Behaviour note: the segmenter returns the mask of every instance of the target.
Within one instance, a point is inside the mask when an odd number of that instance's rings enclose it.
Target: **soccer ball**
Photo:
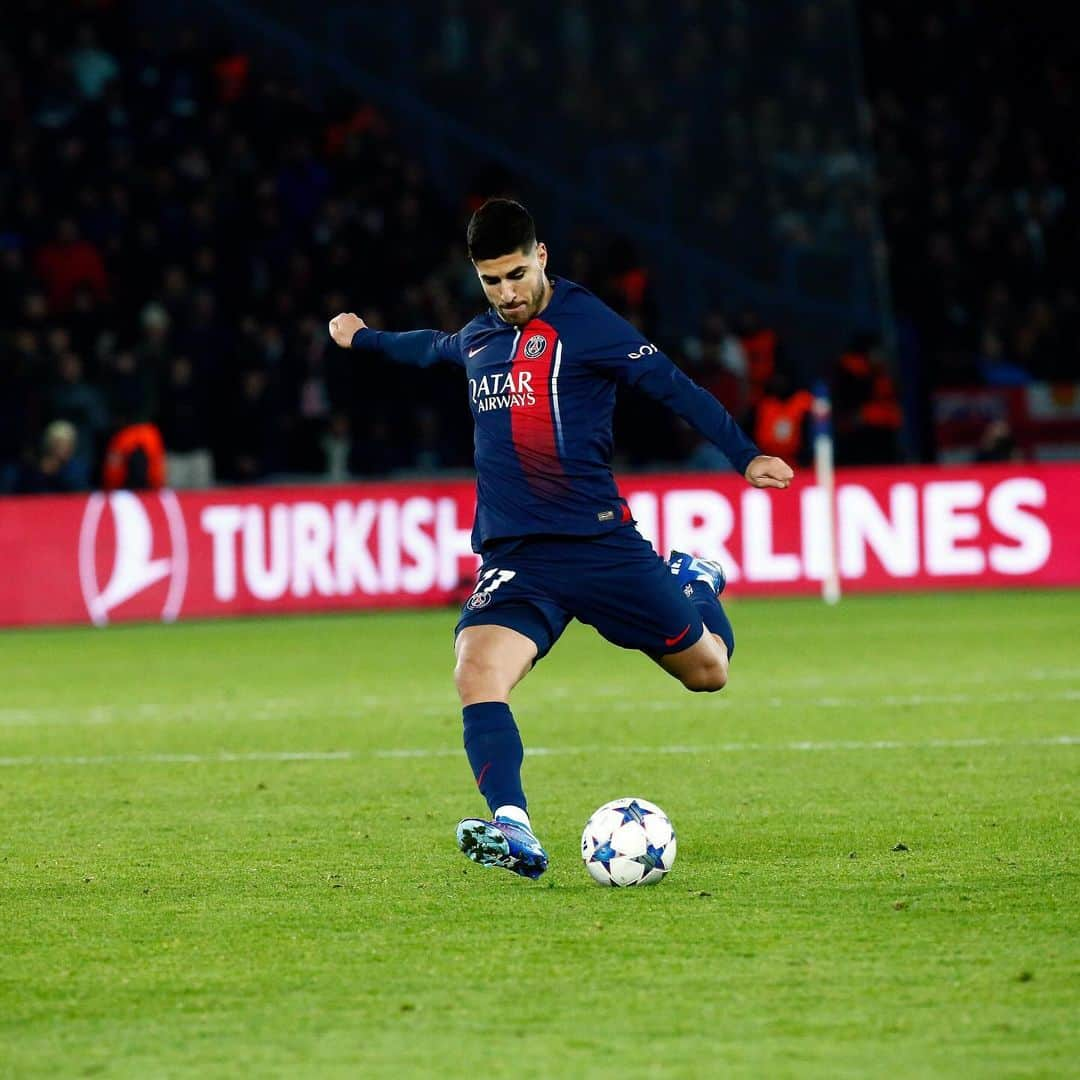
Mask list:
[[[671,870],[676,854],[676,833],[668,817],[657,805],[640,798],[621,798],[607,803],[597,809],[586,824],[582,838],[582,855],[586,868],[599,885],[622,887],[653,884],[661,880]]]

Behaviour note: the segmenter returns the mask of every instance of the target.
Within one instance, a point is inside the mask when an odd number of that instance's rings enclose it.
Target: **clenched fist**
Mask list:
[[[329,321],[329,333],[334,342],[340,347],[349,348],[355,333],[367,325],[354,313],[349,313],[340,313]]]
[[[785,489],[789,487],[794,475],[793,470],[781,458],[764,455],[759,455],[751,460],[745,472],[745,478],[749,483],[758,488],[774,488]]]

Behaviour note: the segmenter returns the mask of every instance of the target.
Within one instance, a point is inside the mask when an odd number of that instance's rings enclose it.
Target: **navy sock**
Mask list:
[[[719,599],[711,586],[706,581],[695,581],[691,583],[692,592],[691,601],[698,610],[707,629],[712,633],[721,637],[727,647],[729,659],[733,654],[735,645],[733,628]]]
[[[523,760],[523,747],[519,732],[508,704],[501,702],[481,702],[463,707],[465,749],[478,786],[493,813],[499,806],[512,805],[527,810],[520,774]]]

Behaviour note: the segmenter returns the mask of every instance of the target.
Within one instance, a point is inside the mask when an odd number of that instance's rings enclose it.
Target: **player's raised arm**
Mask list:
[[[338,347],[381,352],[394,361],[425,367],[443,360],[462,365],[459,335],[430,330],[422,330],[399,333],[375,330],[369,327],[354,313],[339,313],[329,323],[329,334]]]
[[[608,348],[596,359],[595,364],[666,405],[722,451],[737,471],[754,487],[788,488],[794,475],[793,470],[782,459],[764,455],[716,398],[692,381],[658,347],[630,335],[635,333],[628,323],[623,323],[630,333],[621,339],[626,342],[615,352]],[[624,322],[612,313],[611,319]]]

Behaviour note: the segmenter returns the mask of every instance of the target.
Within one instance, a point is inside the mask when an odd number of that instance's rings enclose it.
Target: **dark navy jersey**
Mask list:
[[[536,535],[590,535],[603,533],[630,519],[629,509],[619,496],[610,466],[613,438],[612,423],[617,383],[628,383],[663,403],[718,447],[741,474],[759,451],[715,398],[690,380],[660,351],[588,290],[564,279],[555,279],[549,305],[523,328],[509,325],[491,308],[456,333],[421,331],[395,333],[362,328],[352,338],[352,348],[381,351],[394,360],[424,366],[443,360],[464,366],[475,427],[475,463],[477,474],[477,507],[472,546],[478,553],[497,539]]]

